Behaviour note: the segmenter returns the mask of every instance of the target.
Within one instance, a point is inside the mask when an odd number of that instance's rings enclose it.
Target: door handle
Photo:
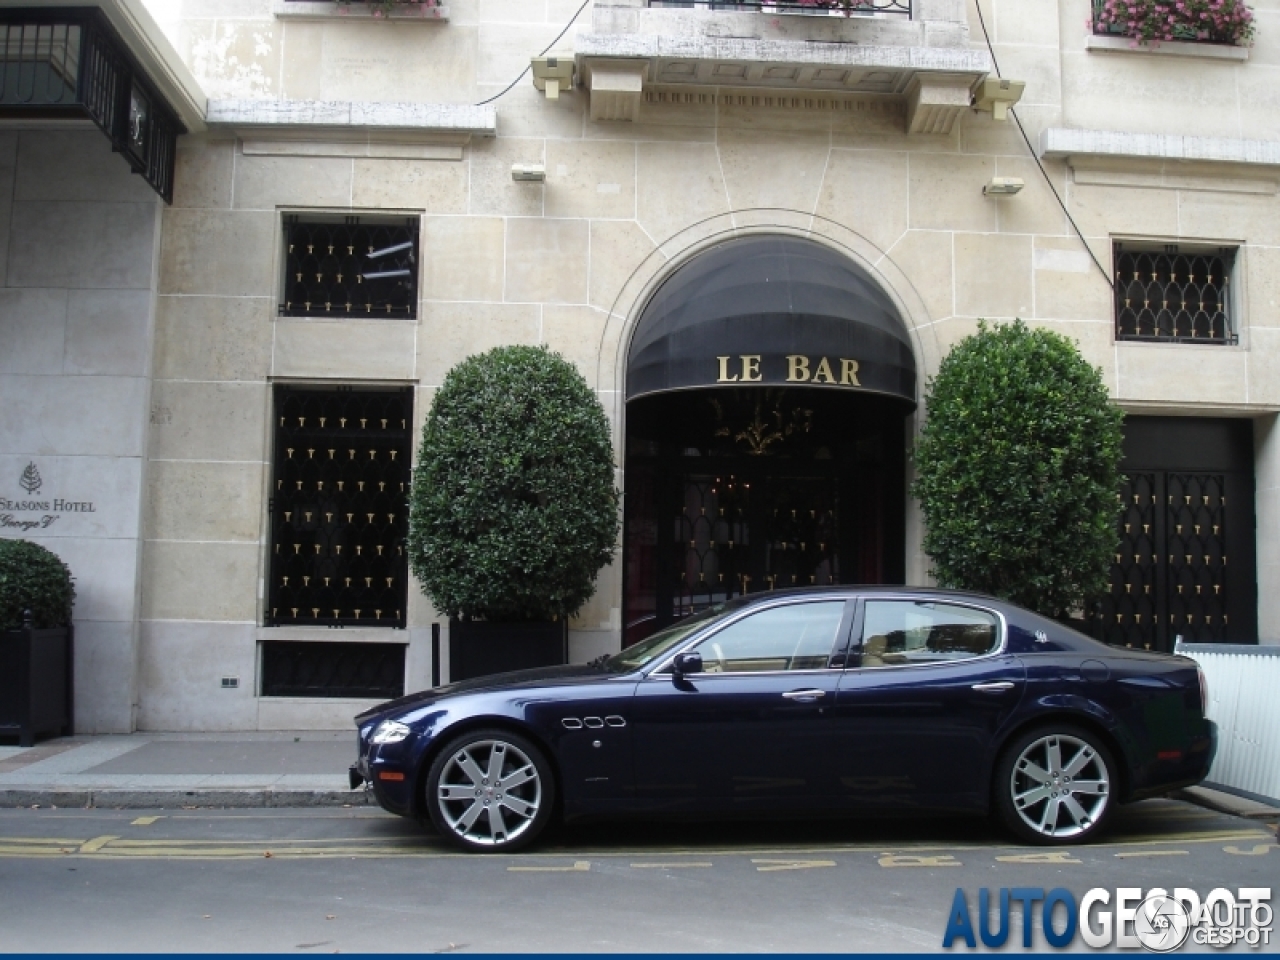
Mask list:
[[[808,701],[820,699],[825,696],[825,691],[818,689],[804,689],[785,692],[781,695],[787,699],[799,701]]]
[[[1008,681],[996,681],[994,682],[985,682],[972,685],[971,689],[978,692],[987,693],[1000,693],[1009,691],[1015,688],[1015,683]]]

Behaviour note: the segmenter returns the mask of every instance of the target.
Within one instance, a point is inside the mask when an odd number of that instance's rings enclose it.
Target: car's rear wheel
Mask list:
[[[1094,733],[1066,724],[1036,728],[1017,737],[1002,754],[995,774],[996,807],[1005,826],[1022,839],[1036,844],[1074,844],[1088,841],[1103,829],[1115,805],[1116,767],[1109,750]]]
[[[480,852],[510,852],[531,844],[546,826],[553,813],[555,787],[550,765],[538,747],[524,737],[503,729],[483,729],[464,734],[451,741],[436,757],[427,775],[425,805],[438,833],[464,849]]]

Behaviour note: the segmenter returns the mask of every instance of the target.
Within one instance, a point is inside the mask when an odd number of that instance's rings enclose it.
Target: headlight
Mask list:
[[[411,734],[411,728],[400,722],[392,720],[384,720],[375,729],[371,738],[372,744],[387,744],[401,742]]]

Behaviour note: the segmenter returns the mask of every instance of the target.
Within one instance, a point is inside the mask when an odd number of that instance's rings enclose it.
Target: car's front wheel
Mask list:
[[[449,743],[433,760],[425,786],[425,805],[438,833],[464,849],[480,852],[509,852],[533,843],[553,814],[555,787],[549,763],[536,745],[520,735],[501,729],[484,729],[462,734]]]
[[[1034,729],[1019,736],[1005,749],[996,768],[995,801],[1001,820],[1014,834],[1029,842],[1041,844],[1070,844],[1086,842],[1102,830],[1115,804],[1116,767],[1109,751],[1096,735],[1084,729],[1064,724]]]

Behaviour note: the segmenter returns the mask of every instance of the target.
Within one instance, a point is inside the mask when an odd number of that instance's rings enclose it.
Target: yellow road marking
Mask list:
[[[1123,840],[1097,845],[1101,847],[1116,847],[1156,845],[1173,842],[1202,843],[1236,839],[1249,839],[1267,837],[1267,834],[1254,830],[1236,830],[1220,832],[1167,834],[1158,838]]]
[[[683,862],[681,863],[630,863],[631,868],[653,868],[670,869],[693,868],[710,868],[714,865],[710,862]]]
[[[950,855],[926,856],[885,853],[877,861],[881,867],[937,867],[962,866],[963,864]]]
[[[144,826],[151,825],[165,817],[162,816],[141,816],[131,821],[131,825]]]
[[[103,849],[106,845],[120,838],[116,836],[107,835],[94,838],[83,843],[79,848],[77,852],[84,854],[96,853]]]
[[[995,861],[1007,863],[1038,864],[1079,864],[1083,862],[1079,859],[1075,858],[1067,851],[1045,851],[1012,855],[996,856]]]
[[[590,861],[575,861],[572,866],[507,866],[508,872],[588,872],[590,868]]]
[[[1137,851],[1114,853],[1115,858],[1132,858],[1183,855],[1189,855],[1189,851],[1185,850],[1150,850],[1148,851]]]
[[[265,849],[275,849],[271,840],[205,840],[193,839],[187,840],[174,838],[168,839],[121,839],[117,838],[118,842],[112,844],[112,848],[129,847],[145,847],[182,845],[193,846],[250,846]],[[404,842],[379,838],[339,838],[307,839],[274,840],[274,843],[292,845],[339,844],[357,844],[366,845],[379,844],[389,846],[410,846],[423,847],[427,842],[427,838],[405,838]]]
[[[837,862],[830,860],[793,860],[771,859],[754,859],[750,862],[757,865],[757,872],[770,872],[835,867]]]
[[[261,859],[268,849],[274,858],[294,859],[345,858],[443,858],[472,856],[449,851],[428,837],[339,838],[270,840],[123,839],[110,836],[90,838],[0,837],[0,858],[78,857],[151,859]],[[677,866],[718,856],[786,858],[781,863],[794,863],[852,853],[876,853],[883,866],[961,866],[952,854],[966,850],[980,851],[1002,862],[1072,862],[1048,858],[1070,855],[1068,851],[1026,851],[988,843],[904,844],[885,851],[883,845],[853,843],[818,846],[689,849],[653,848],[591,851],[598,860],[659,856],[663,865]],[[1259,826],[1252,829],[1167,835],[1152,839],[1102,844],[1092,848],[1099,853],[1125,851],[1132,856],[1143,856],[1143,849],[1178,842],[1188,845],[1242,841],[1239,855],[1263,855],[1276,843],[1270,830]],[[582,872],[589,869],[589,861],[574,861],[575,867],[517,867],[515,872]],[[570,860],[578,850],[545,851],[544,855]],[[499,855],[519,864],[524,855]],[[1171,851],[1153,852],[1158,857]]]
[[[1224,846],[1223,850],[1227,853],[1240,856],[1259,856],[1267,854],[1270,850],[1275,849],[1274,845],[1268,844],[1261,844],[1253,846],[1250,850],[1243,850],[1233,845]]]

